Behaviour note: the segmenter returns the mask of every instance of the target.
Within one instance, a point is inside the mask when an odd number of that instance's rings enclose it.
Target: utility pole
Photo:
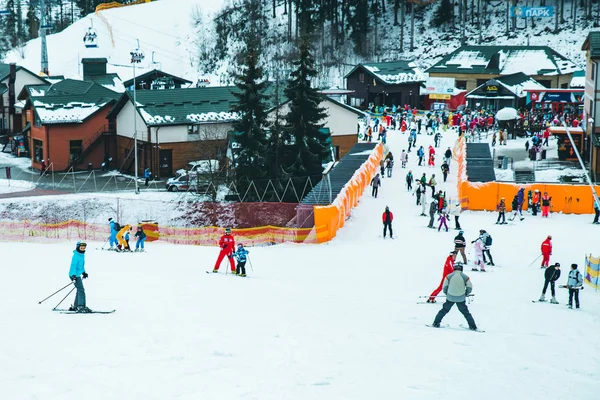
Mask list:
[[[133,122],[134,132],[133,136],[134,140],[134,162],[135,174],[134,172],[135,180],[135,194],[139,194],[138,175],[138,161],[137,138],[137,110],[136,87],[136,64],[138,64],[145,58],[144,54],[141,50],[140,52],[139,39],[137,48],[130,52],[131,58],[131,62],[133,65],[133,95],[134,111]]]
[[[44,75],[49,75],[48,68],[48,57],[46,37],[46,31],[45,8],[45,0],[40,0],[40,11],[41,15],[40,22],[41,49],[41,73],[46,74]]]

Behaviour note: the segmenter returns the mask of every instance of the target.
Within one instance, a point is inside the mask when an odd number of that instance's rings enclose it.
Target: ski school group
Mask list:
[[[438,286],[423,303],[436,303],[437,297],[445,297],[445,301],[430,327],[441,328],[441,321],[455,304],[467,321],[468,327],[460,325],[464,328],[480,332],[467,306],[467,298],[472,296],[473,285],[468,275],[463,272],[463,267],[469,263],[465,251],[467,243],[459,221],[461,210],[460,203],[454,202],[450,205],[444,192],[436,190],[435,173],[427,180],[425,172],[419,181],[414,179],[410,170],[405,178],[407,190],[416,196],[416,205],[421,206],[421,216],[426,216],[427,194],[426,188],[430,186],[432,198],[429,209],[429,228],[434,228],[434,220],[437,213],[439,222],[438,233],[444,227],[447,233],[449,214],[454,215],[455,229],[459,231],[454,240],[454,247],[444,264],[442,279]],[[549,285],[552,293],[551,304],[558,304],[555,295],[555,282],[560,278],[560,264],[549,265],[549,260],[552,252],[551,235],[541,244],[541,254],[532,264],[543,256],[541,268],[545,269],[543,290],[539,302],[545,301],[545,294]],[[486,272],[485,266],[495,266],[491,252],[492,237],[486,230],[481,229],[477,238],[472,241],[474,258],[471,271]],[[567,306],[573,309],[573,298],[575,301],[575,309],[580,307],[579,292],[583,287],[583,277],[576,264],[572,264],[566,284],[561,286],[569,289],[569,300]],[[533,195],[529,194],[530,209],[535,217],[541,205],[542,217],[548,217],[551,199],[547,193],[540,194],[537,189]],[[514,197],[511,205],[514,213],[510,221],[514,220],[518,215],[523,222],[522,208],[525,197],[524,188],[520,188]],[[393,238],[392,220],[393,214],[387,205],[382,215],[384,240],[389,230],[390,238]],[[381,175],[377,174],[370,183],[373,188],[372,196],[376,198],[383,176],[384,162],[380,163]],[[506,224],[505,214],[506,208],[505,201],[503,197],[497,207],[499,215],[496,224]],[[444,163],[442,167],[445,183],[452,154],[450,147],[444,154]],[[401,159],[403,169],[407,166],[407,156],[403,149]],[[417,132],[409,134],[409,148],[414,142],[412,138]],[[419,166],[421,165],[423,154],[419,155]],[[412,189],[412,182],[416,180],[416,189]],[[455,259],[460,252],[462,262]],[[393,157],[389,151],[385,159]],[[435,152],[430,150],[430,156],[435,157]],[[428,163],[429,167],[435,165],[434,161]],[[443,290],[444,296],[438,295]],[[391,177],[390,170],[387,177]],[[458,135],[462,134],[459,128]]]

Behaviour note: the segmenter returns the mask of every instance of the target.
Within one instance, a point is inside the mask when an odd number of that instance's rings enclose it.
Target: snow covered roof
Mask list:
[[[40,121],[43,125],[52,124],[81,123],[89,117],[105,106],[107,102],[97,104],[73,101],[65,103],[63,102],[55,103],[38,100],[34,100],[32,103],[36,113]]]
[[[369,63],[359,64],[348,73],[345,77],[346,78],[355,72],[357,69],[362,68],[373,77],[378,79],[386,84],[397,84],[421,82],[426,80],[426,76],[422,70],[417,65],[414,61],[401,61],[374,63]]]
[[[467,97],[472,98],[486,98],[490,97],[486,93],[481,97],[481,90],[491,82],[495,85],[500,85],[511,93],[520,98],[524,98],[527,94],[526,89],[543,90],[547,90],[547,88],[532,78],[521,72],[519,72],[509,75],[508,75],[493,79],[480,85],[476,88],[468,93],[467,92]],[[512,98],[515,96],[501,96],[502,92],[499,92],[492,97],[499,99],[502,98]],[[503,92],[505,94],[509,93]]]
[[[570,74],[579,69],[574,63],[548,46],[510,46],[463,46],[443,58],[427,70],[428,73],[460,73],[506,75],[522,72],[527,75],[544,75],[548,76]]]
[[[570,87],[573,88],[584,88],[585,86],[585,71],[581,70],[575,72],[570,82]]]

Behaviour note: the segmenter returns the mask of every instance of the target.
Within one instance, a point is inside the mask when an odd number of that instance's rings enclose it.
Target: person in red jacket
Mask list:
[[[389,228],[390,234],[390,238],[393,238],[392,224],[393,218],[393,213],[390,211],[388,206],[386,206],[385,209],[384,213],[382,214],[383,230],[383,237],[386,238],[387,229]]]
[[[225,228],[225,234],[221,236],[219,242],[219,246],[221,249],[213,270],[213,273],[217,273],[221,263],[224,257],[227,256],[230,264],[231,272],[235,274],[236,269],[233,255],[235,247],[235,240],[231,233],[231,228]]]
[[[541,245],[541,250],[543,258],[541,266],[541,268],[545,268],[549,266],[550,256],[552,253],[552,246],[551,241],[552,237],[549,235],[546,240],[543,241]]]
[[[456,250],[451,252],[450,253],[445,262],[443,272],[443,276],[441,281],[438,287],[431,293],[427,303],[435,303],[436,296],[441,292],[443,285],[446,276],[453,272],[454,272],[454,263],[456,259],[457,252]]]

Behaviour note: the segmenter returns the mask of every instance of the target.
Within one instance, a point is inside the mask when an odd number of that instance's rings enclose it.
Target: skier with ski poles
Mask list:
[[[69,273],[69,276],[72,282],[74,282],[75,288],[77,289],[74,303],[69,309],[69,311],[75,311],[81,313],[89,313],[92,311],[86,305],[86,298],[85,291],[82,280],[88,278],[88,274],[85,270],[85,253],[87,245],[85,242],[78,241],[72,257]]]
[[[474,330],[478,330],[475,322],[466,305],[466,297],[469,296],[472,291],[473,287],[469,277],[463,273],[463,264],[457,261],[454,265],[454,271],[444,278],[443,291],[446,296],[446,300],[441,309],[436,316],[432,325],[439,328],[442,320],[455,304],[468,322],[469,329]]]
[[[455,250],[449,253],[451,254],[446,258],[443,269],[443,276],[438,287],[431,293],[427,303],[436,303],[436,298],[441,291],[442,290],[445,278],[451,273],[454,272],[454,263],[456,259],[457,251]]]
[[[246,277],[246,271],[245,266],[247,259],[247,258],[249,251],[245,249],[243,244],[241,243],[240,242],[237,246],[237,250],[234,254],[234,255],[237,259],[237,265],[236,269],[235,274],[241,277]]]
[[[545,300],[545,295],[548,285],[550,286],[552,297],[550,301],[553,304],[558,304],[558,303],[555,297],[555,283],[559,278],[561,274],[560,265],[557,261],[553,266],[546,269],[544,274],[545,280],[541,297],[538,301],[543,303]]]
[[[551,242],[552,236],[548,235],[546,239],[542,242],[541,247],[541,252],[543,257],[541,265],[541,268],[545,268],[549,266],[550,256],[552,253],[552,244]]]

